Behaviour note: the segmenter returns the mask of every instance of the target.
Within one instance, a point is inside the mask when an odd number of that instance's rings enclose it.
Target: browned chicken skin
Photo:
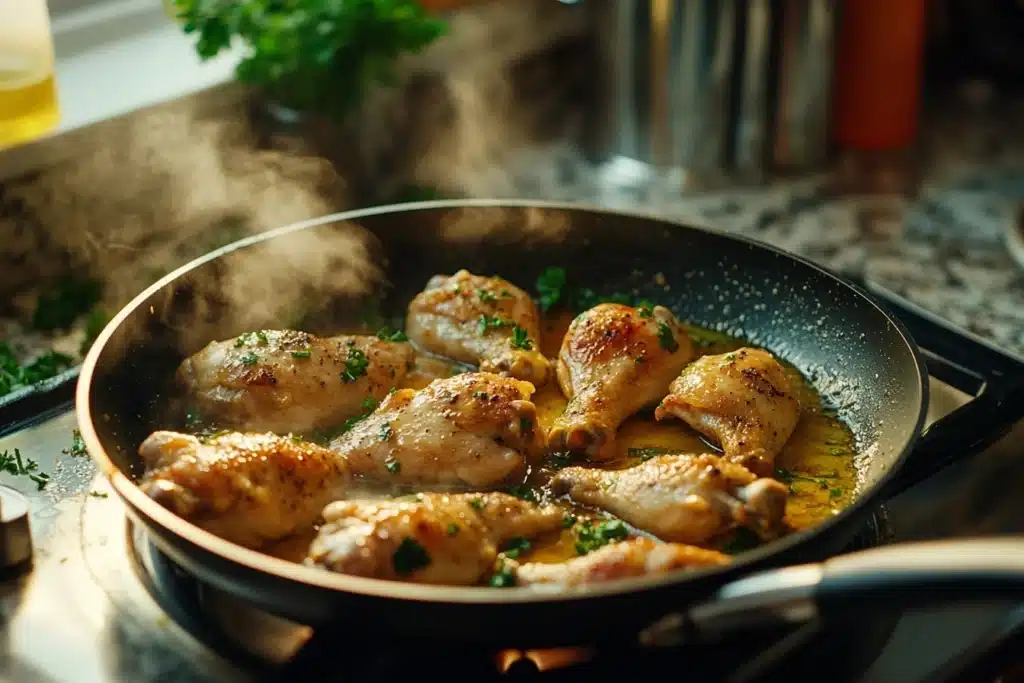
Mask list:
[[[513,474],[523,472],[528,459],[540,454],[544,444],[534,404],[529,400],[535,388],[530,383],[489,373],[466,373],[435,381],[420,391],[402,389],[388,396],[375,412],[333,441],[330,447],[347,458],[353,470],[396,482],[446,483],[483,487],[498,485]]]
[[[467,363],[479,365],[480,370],[518,378],[540,386],[546,382],[550,373],[550,364],[537,348],[540,339],[539,313],[534,302],[526,292],[500,278],[475,275],[464,269],[451,276],[437,275],[429,281],[425,290],[416,296],[409,305],[406,329],[409,338],[423,350]]]
[[[348,335],[326,338],[295,331],[264,330],[245,334],[230,340],[212,343],[183,362],[178,371],[178,378],[196,402],[201,415],[222,425],[242,429],[268,430],[278,432],[303,432],[337,425],[365,410],[364,403],[369,397],[378,401],[400,382],[413,362],[414,352],[410,344],[381,341],[375,337]]]
[[[787,499],[787,487],[772,479],[759,479],[745,468],[710,454],[694,455],[659,455],[632,468],[617,470],[571,467],[560,471],[552,480],[553,490],[567,493],[573,500],[602,508],[631,524],[664,540],[698,545],[739,525],[753,529],[765,538],[773,538],[780,532]]]
[[[795,429],[800,419],[801,408],[785,369],[771,354],[761,349],[743,348],[729,353],[702,357],[690,365],[672,382],[669,394],[654,412],[657,421],[675,416],[720,444],[727,459],[743,465],[760,476],[771,476],[775,459]]]
[[[527,537],[561,528],[565,514],[556,506],[539,506],[504,493],[460,494],[435,494],[376,502],[335,502],[322,511],[325,522],[310,549],[305,563],[336,572],[383,579],[399,579],[419,583],[458,585],[471,585],[479,582],[492,568],[501,545],[517,537]]]
[[[569,402],[564,413],[556,420],[548,438],[549,450],[583,452],[593,459],[608,459],[615,454],[614,444],[616,429],[630,416],[647,406],[654,405],[664,397],[671,382],[693,357],[691,341],[684,328],[669,310],[660,306],[635,308],[619,304],[605,303],[586,311],[573,320],[563,341],[557,364],[558,381]]]
[[[226,433],[201,440],[195,436],[167,431],[156,431],[140,445],[139,452],[148,470],[139,487],[156,501],[187,520],[227,540],[251,547],[258,547],[312,527],[326,504],[340,497],[350,481],[346,460],[331,451],[307,442],[271,434]]]
[[[728,564],[730,560],[729,556],[722,553],[693,546],[673,543],[662,543],[646,538],[634,538],[604,546],[586,555],[571,559],[563,563],[519,563],[514,560],[504,560],[505,569],[513,574],[517,585],[555,584],[566,588],[626,578],[663,573],[679,569],[695,569]]]

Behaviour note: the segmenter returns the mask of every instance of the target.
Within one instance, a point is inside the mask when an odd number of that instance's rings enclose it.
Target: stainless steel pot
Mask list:
[[[838,0],[590,0],[601,48],[605,99],[595,114],[599,119],[591,153],[602,161],[626,160],[653,168],[683,170],[689,177],[763,180],[771,170],[813,167],[826,159],[834,41],[839,11]]]

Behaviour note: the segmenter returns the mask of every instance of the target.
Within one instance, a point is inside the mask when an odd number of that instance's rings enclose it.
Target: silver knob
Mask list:
[[[0,576],[7,577],[10,573],[28,569],[32,563],[33,547],[29,522],[29,502],[23,494],[7,486],[0,485]]]

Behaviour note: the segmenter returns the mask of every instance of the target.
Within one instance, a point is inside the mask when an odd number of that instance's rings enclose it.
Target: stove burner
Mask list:
[[[532,651],[479,649],[460,644],[431,642],[397,643],[354,633],[347,624],[317,630],[271,615],[203,583],[161,552],[141,527],[127,523],[133,564],[144,585],[167,614],[199,641],[259,680],[286,681],[325,681],[356,680],[367,683],[401,680],[440,667],[450,677],[503,682],[539,678],[547,682],[619,680],[634,674],[637,668],[668,667],[700,680],[744,680],[755,668],[758,680],[809,678],[815,663],[828,659],[832,671],[843,672],[836,681],[864,672],[877,657],[891,634],[895,618],[875,619],[856,624],[809,625],[788,633],[748,635],[742,641],[707,647],[646,648],[625,644],[620,648],[590,648]],[[891,536],[884,510],[878,511],[847,549],[853,551],[887,543]],[[814,652],[813,658],[799,658],[800,652]],[[770,664],[770,676],[765,677],[765,664]]]

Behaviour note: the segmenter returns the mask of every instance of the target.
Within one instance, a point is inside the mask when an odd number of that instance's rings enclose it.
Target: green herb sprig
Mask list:
[[[195,50],[202,60],[211,59],[238,42],[245,44],[245,54],[235,70],[240,82],[262,87],[281,104],[302,111],[318,112],[335,118],[343,117],[360,103],[364,94],[372,84],[394,82],[394,64],[400,56],[420,51],[443,34],[447,27],[445,22],[431,16],[415,0],[246,0],[172,0],[173,7],[185,33],[196,36]]]

